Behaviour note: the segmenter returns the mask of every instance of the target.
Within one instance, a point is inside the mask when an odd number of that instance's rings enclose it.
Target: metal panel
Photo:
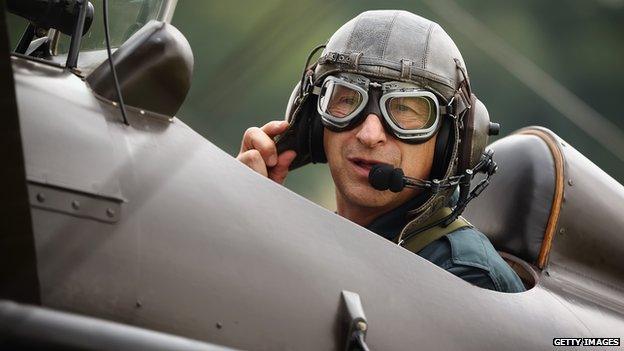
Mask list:
[[[29,117],[21,119],[22,138],[28,141],[24,143],[25,160],[28,180],[42,184],[47,184],[95,195],[117,198],[121,197],[118,180],[115,172],[119,171],[107,127],[96,99],[83,81],[69,71],[20,58],[12,58],[16,84],[19,88],[16,92],[20,115]]]
[[[601,316],[607,316],[608,330],[624,330],[622,315],[589,299],[579,299],[544,276],[536,287],[524,293],[506,294],[477,288],[418,256],[310,202],[254,172],[187,127],[179,118],[170,122],[129,112],[130,127],[122,124],[116,108],[93,97],[83,81],[47,67],[21,62],[18,66],[18,101],[22,116],[28,175],[41,176],[41,167],[55,171],[51,179],[67,182],[64,187],[113,198],[124,196],[119,221],[111,223],[38,208],[32,209],[43,305],[242,349],[265,350],[287,349],[308,350],[334,350],[344,348],[341,291],[355,291],[360,295],[368,326],[366,342],[372,350],[449,350],[552,349],[552,337],[603,336]],[[80,98],[67,106],[57,103],[67,96]],[[46,88],[37,88],[46,75]]]

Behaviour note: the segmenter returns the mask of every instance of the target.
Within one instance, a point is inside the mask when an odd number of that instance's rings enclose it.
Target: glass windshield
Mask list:
[[[168,0],[109,0],[109,27],[111,43],[111,47],[118,47],[139,29],[151,20],[157,19],[162,6]],[[104,50],[106,46],[104,32],[102,0],[90,0],[95,9],[93,22],[88,33],[82,38],[81,51]],[[70,38],[62,34],[58,44],[57,54],[63,54],[68,52],[70,43]]]

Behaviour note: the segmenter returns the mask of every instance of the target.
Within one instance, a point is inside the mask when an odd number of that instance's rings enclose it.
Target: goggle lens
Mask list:
[[[345,74],[341,76],[327,76],[319,90],[315,90],[314,94],[318,94],[317,110],[321,117],[323,125],[336,131],[346,130],[356,125],[364,119],[358,117],[362,111],[378,114],[385,128],[400,140],[416,143],[426,141],[434,135],[439,125],[439,113],[437,97],[432,92],[421,89],[416,85],[404,82],[372,82],[363,76]]]
[[[323,92],[321,93],[319,105],[321,110],[335,118],[343,118],[350,117],[363,102],[363,97],[361,93],[349,87],[345,86],[333,81],[327,81],[323,87]]]
[[[429,98],[420,96],[406,96],[404,97],[392,97],[386,101],[386,109],[392,120],[401,128],[407,130],[414,130],[428,128],[435,122],[436,116],[435,107],[433,103]]]

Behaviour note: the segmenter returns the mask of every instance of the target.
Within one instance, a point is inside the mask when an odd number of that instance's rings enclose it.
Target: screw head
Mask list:
[[[111,208],[107,208],[106,211],[106,215],[110,218],[114,217],[115,213],[115,210]]]
[[[572,179],[568,179],[568,185],[571,186],[573,185],[573,180]]]
[[[38,202],[44,202],[45,200],[45,195],[42,193],[37,193],[36,198]]]
[[[366,331],[367,329],[367,324],[365,322],[361,321],[359,321],[356,326],[358,330],[362,331]]]
[[[222,329],[223,325],[221,322],[217,322],[216,324],[216,328],[218,329]]]
[[[48,34],[48,30],[44,28],[37,28],[36,32],[36,36],[39,38],[41,38],[47,35]]]
[[[73,200],[71,203],[71,205],[74,210],[78,210],[80,207],[80,202],[77,200]]]

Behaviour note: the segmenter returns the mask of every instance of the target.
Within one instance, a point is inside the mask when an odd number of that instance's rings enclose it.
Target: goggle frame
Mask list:
[[[384,83],[373,82],[366,77],[360,75],[349,73],[342,73],[338,75],[330,75],[325,78],[317,91],[317,111],[324,126],[336,131],[344,131],[350,129],[356,123],[360,122],[357,117],[368,104],[370,87],[381,88],[382,94],[379,101],[379,108],[382,115],[382,121],[395,137],[403,141],[413,143],[419,143],[424,142],[432,138],[438,130],[441,123],[441,119],[439,99],[433,92],[424,89],[412,83],[396,81],[382,82]],[[386,102],[390,99],[396,97],[424,97],[429,99],[433,103],[435,110],[435,120],[429,127],[416,129],[405,129],[400,127],[393,119],[389,112],[387,111]],[[348,115],[343,117],[335,117],[325,111],[321,106],[321,100],[324,87],[329,82],[333,82],[358,92],[362,95],[362,100],[359,106]]]

